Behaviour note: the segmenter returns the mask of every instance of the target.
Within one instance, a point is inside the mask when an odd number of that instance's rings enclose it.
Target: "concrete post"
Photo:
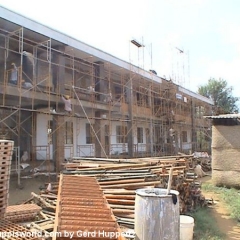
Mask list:
[[[57,173],[60,172],[61,168],[61,165],[64,161],[65,152],[64,148],[65,142],[64,140],[65,134],[64,135],[65,129],[64,116],[54,115],[53,118],[53,158],[55,169]]]
[[[106,95],[103,95],[108,93],[108,84],[106,80],[105,82],[105,78],[104,63],[102,62],[95,62],[98,64],[95,67],[95,91],[100,93],[101,94],[97,95],[97,100],[102,101],[104,101],[106,99]]]
[[[52,74],[54,89],[55,92],[59,94],[64,94],[65,88],[65,56],[60,53],[53,53],[53,59]],[[58,49],[58,50],[63,52],[65,51],[65,47],[64,46],[60,46],[56,48]]]
[[[193,154],[196,150],[197,142],[197,134],[195,128],[195,105],[192,99],[191,100],[191,131],[192,137],[191,135],[192,140],[191,138],[192,146],[192,152]]]
[[[150,117],[149,130],[149,138],[150,142],[149,140],[150,147],[149,147],[151,155],[152,157],[153,153],[153,142],[154,144],[153,135],[153,121],[152,117]],[[154,105],[152,105],[152,101],[151,92],[149,88],[148,93],[148,98],[149,106],[152,110],[153,112],[154,110]]]
[[[61,165],[64,161],[65,154],[64,147],[65,144],[64,139],[64,132],[65,128],[64,117],[62,116],[54,115],[53,118],[53,158],[56,172],[59,172],[61,169]],[[65,56],[62,54],[58,52],[54,52],[53,57],[52,76],[54,88],[54,91],[58,94],[64,94],[65,92]],[[62,46],[57,47],[57,48],[60,52],[64,52],[66,47]],[[58,104],[57,102],[56,104],[56,109],[57,113],[59,111]]]
[[[102,147],[105,149],[105,141],[104,122],[101,118],[101,113],[100,111],[96,111],[95,114],[95,119],[94,130],[96,133],[99,140],[99,142],[96,137],[95,140],[95,156],[98,157],[106,157],[106,156]]]
[[[128,152],[128,154],[130,158],[134,157],[133,146],[133,91],[132,78],[130,78],[127,84],[126,91],[128,107],[128,115],[127,130],[128,134],[127,134]]]
[[[20,114],[21,120],[20,132],[19,134],[21,137],[19,144],[20,148],[20,155],[22,156],[23,151],[27,151],[30,154],[32,147],[32,114],[31,112],[21,111],[21,116]]]

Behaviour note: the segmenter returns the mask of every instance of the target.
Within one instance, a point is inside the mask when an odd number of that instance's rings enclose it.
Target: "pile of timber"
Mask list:
[[[65,164],[63,174],[76,174],[95,177],[103,190],[107,200],[112,209],[115,216],[120,224],[126,225],[128,227],[133,227],[134,221],[135,189],[152,187],[159,188],[167,188],[167,185],[169,177],[169,172],[172,167],[173,171],[173,176],[171,189],[179,191],[181,215],[192,210],[198,206],[205,204],[205,200],[201,193],[200,187],[200,183],[196,181],[196,177],[193,170],[191,167],[193,159],[192,155],[187,155],[185,156],[174,156],[166,158],[153,158],[131,159],[107,159],[95,158],[73,159],[73,161]]]
[[[32,193],[32,197],[26,201],[22,204],[10,206],[7,209],[7,213],[5,219],[6,220],[8,219],[9,221],[21,224],[27,231],[37,233],[41,235],[41,237],[33,238],[35,239],[48,240],[52,239],[51,235],[53,231],[54,226],[56,206],[56,202],[57,196],[54,194],[47,194],[49,193],[40,194]],[[15,210],[16,216],[13,215]],[[18,224],[14,226],[19,226]],[[25,239],[24,237],[20,239]],[[11,239],[15,240],[15,238]],[[29,239],[31,238],[26,238]]]
[[[188,156],[161,158],[127,159],[116,160],[118,159],[75,159],[71,162],[66,164],[63,173],[67,175],[81,175],[96,178],[106,198],[119,225],[127,228],[134,229],[135,190],[141,188],[155,187],[160,188],[167,188],[170,168],[173,168],[172,189],[179,191],[180,207],[181,215],[199,206],[207,205],[205,199],[201,193],[201,185],[197,180],[192,167],[194,159],[190,155]],[[57,204],[58,182],[46,183],[46,190],[41,192],[41,194],[32,193],[31,202],[35,203],[43,208],[39,214],[40,217],[38,221],[32,222],[31,228],[49,232],[53,231],[53,226]]]

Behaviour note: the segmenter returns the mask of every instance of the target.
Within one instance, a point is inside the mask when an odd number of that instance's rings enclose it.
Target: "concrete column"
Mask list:
[[[95,91],[97,92],[104,93],[97,96],[97,100],[102,101],[106,98],[106,95],[103,94],[107,94],[109,92],[108,88],[108,84],[105,80],[105,79],[104,62],[95,62],[98,64],[95,67]]]
[[[30,156],[30,159],[35,160],[36,160],[36,150],[35,146],[37,145],[37,132],[36,134],[37,128],[37,113],[32,113],[32,135],[31,144],[32,148]]]
[[[183,151],[183,136],[182,131],[183,133],[182,128],[180,125],[179,134],[179,148],[182,153]]]
[[[193,154],[196,150],[197,144],[197,133],[195,127],[195,105],[192,99],[191,100],[191,136],[192,140],[191,138],[192,148],[192,152]]]
[[[95,118],[94,130],[97,135],[98,139],[95,136],[95,156],[97,157],[101,157],[105,158],[106,157],[105,152],[105,137],[104,120],[101,119],[101,113],[100,111],[96,111],[95,114],[96,120]],[[98,140],[99,138],[99,142]]]
[[[65,56],[62,54],[54,51],[52,60],[53,64],[52,69],[52,74],[54,89],[55,92],[60,94],[64,94],[65,88]],[[64,46],[60,46],[56,48],[58,49],[57,50],[64,52],[65,51],[65,47]]]
[[[133,91],[132,78],[130,78],[128,82],[126,87],[126,91],[128,107],[128,118],[127,127],[128,133],[127,137],[128,149],[128,154],[130,158],[134,157],[133,146],[133,111]]]
[[[64,162],[65,152],[64,147],[65,143],[64,138],[65,135],[64,134],[65,129],[64,116],[53,115],[53,158],[55,169],[57,173],[60,172],[61,168],[61,164]]]
[[[20,131],[19,136],[21,136],[20,139],[19,143],[20,149],[20,153],[22,157],[22,155],[23,151],[27,151],[30,154],[32,147],[32,112],[20,111],[20,119],[21,123],[20,128],[19,127]]]
[[[33,66],[33,84],[34,86],[37,82],[36,83],[37,79],[38,67],[38,63],[37,59],[38,59],[37,47],[34,47],[33,50],[33,59],[34,57]]]
[[[150,151],[152,157],[153,154],[153,146],[154,142],[153,135],[153,121],[152,116],[150,116],[149,131],[149,137]],[[154,110],[154,105],[152,105],[152,99],[151,92],[152,91],[148,90],[148,98],[149,106],[152,110],[153,113]]]
[[[178,131],[176,131],[175,136],[175,144],[174,155],[177,155],[179,151],[179,135]]]

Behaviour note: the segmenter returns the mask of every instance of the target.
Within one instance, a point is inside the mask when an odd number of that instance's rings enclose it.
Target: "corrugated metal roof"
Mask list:
[[[240,114],[221,114],[223,115],[209,116],[204,116],[204,118],[213,119],[233,119],[240,118]]]

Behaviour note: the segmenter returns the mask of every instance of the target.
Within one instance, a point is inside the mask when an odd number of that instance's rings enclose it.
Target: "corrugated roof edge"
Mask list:
[[[204,118],[213,119],[231,119],[240,118],[240,114],[220,114],[222,115],[210,116],[204,116]]]

